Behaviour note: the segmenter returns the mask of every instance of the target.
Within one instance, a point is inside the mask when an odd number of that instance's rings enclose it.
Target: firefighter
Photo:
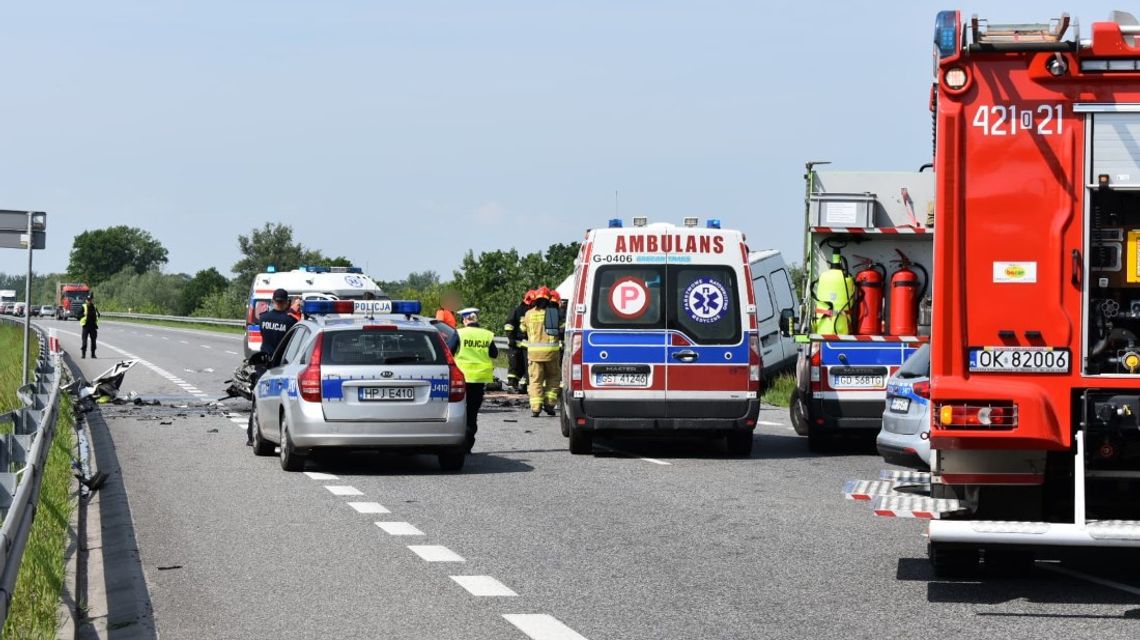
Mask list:
[[[534,290],[528,290],[523,297],[521,302],[509,315],[504,326],[504,332],[509,344],[508,363],[507,392],[526,393],[527,381],[527,345],[525,331],[522,322],[525,315],[530,309],[534,300]]]
[[[455,357],[456,364],[462,372],[466,381],[466,446],[468,453],[472,450],[478,428],[477,417],[483,403],[486,385],[494,381],[493,372],[494,366],[493,359],[498,356],[498,350],[494,342],[494,333],[479,326],[478,308],[466,308],[459,311],[463,326],[458,330],[459,347]]]
[[[555,405],[558,399],[560,376],[561,325],[557,306],[550,306],[551,292],[545,285],[536,292],[533,308],[526,313],[523,320],[528,342],[529,379],[528,392],[532,416],[537,417],[544,409],[548,415],[555,416]]]
[[[81,359],[85,359],[88,347],[88,342],[90,339],[90,351],[92,359],[96,359],[96,355],[99,311],[96,307],[93,294],[88,294],[86,301],[82,308],[82,314],[80,322],[81,330]]]

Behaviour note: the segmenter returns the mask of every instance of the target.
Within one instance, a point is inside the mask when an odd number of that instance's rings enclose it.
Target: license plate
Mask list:
[[[859,388],[885,388],[886,377],[882,375],[839,375],[832,378],[832,387],[836,389]]]
[[[649,376],[647,373],[613,374],[595,374],[595,386],[636,387],[647,387],[649,383]]]
[[[1049,347],[986,347],[969,350],[969,371],[974,372],[1041,373],[1069,373],[1071,364],[1071,356],[1068,349],[1057,349]]]
[[[368,402],[375,401],[413,401],[415,398],[414,387],[363,387],[359,389],[359,400]]]
[[[910,404],[910,399],[903,397],[895,397],[891,399],[890,407],[890,411],[904,413],[908,411]]]

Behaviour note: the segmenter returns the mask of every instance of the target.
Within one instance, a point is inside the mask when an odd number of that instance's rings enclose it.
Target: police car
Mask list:
[[[362,300],[366,298],[383,299],[387,297],[377,284],[358,267],[305,266],[289,271],[278,271],[271,267],[265,272],[257,274],[251,286],[247,305],[245,353],[247,357],[261,348],[260,326],[258,322],[260,315],[271,307],[271,294],[278,288],[285,289],[291,297],[299,297],[303,299],[351,299]]]
[[[292,328],[273,355],[254,355],[267,369],[256,385],[252,415],[253,451],[258,456],[272,455],[278,447],[281,467],[288,472],[302,470],[308,453],[318,449],[386,449],[436,453],[443,470],[460,471],[465,461],[466,383],[440,333],[420,315],[419,301],[393,301],[311,300],[303,302],[304,319]]]

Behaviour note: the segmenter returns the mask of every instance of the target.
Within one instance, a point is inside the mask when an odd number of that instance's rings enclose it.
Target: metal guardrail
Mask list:
[[[35,367],[26,407],[0,416],[0,422],[12,423],[12,433],[0,436],[0,512],[3,518],[0,536],[0,629],[7,617],[30,530],[37,513],[45,465],[55,433],[59,410],[59,398],[61,391],[61,371],[56,356],[50,353],[49,344],[40,328],[34,327],[41,346]]]

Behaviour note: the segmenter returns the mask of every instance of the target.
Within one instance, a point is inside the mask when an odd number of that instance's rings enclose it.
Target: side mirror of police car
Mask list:
[[[253,353],[248,359],[248,362],[253,365],[267,365],[271,358],[270,354],[261,351]]]
[[[792,337],[794,330],[794,326],[796,322],[794,309],[784,309],[781,313],[779,323],[779,327],[781,334],[785,337]]]

